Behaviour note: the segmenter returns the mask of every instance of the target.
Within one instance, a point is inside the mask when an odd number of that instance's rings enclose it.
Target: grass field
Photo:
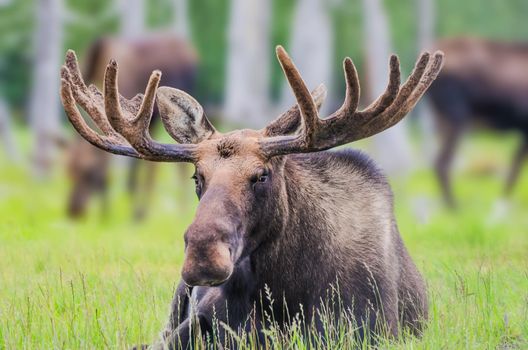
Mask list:
[[[112,211],[103,221],[94,202],[87,219],[77,223],[64,218],[64,208],[68,185],[61,170],[48,182],[35,182],[23,165],[12,166],[0,155],[0,349],[124,349],[134,344],[151,342],[164,325],[173,290],[178,280],[183,256],[183,231],[192,218],[196,201],[192,193],[192,179],[179,179],[173,165],[162,165],[150,216],[141,224],[131,221],[129,201],[124,189],[122,169],[113,174]],[[405,242],[429,286],[431,318],[423,339],[409,339],[382,344],[382,348],[414,349],[528,349],[528,170],[524,174],[507,210],[496,216],[495,203],[500,194],[503,175],[514,139],[497,147],[497,139],[485,137],[472,141],[464,150],[466,161],[457,171],[456,188],[461,210],[456,214],[443,210],[438,201],[438,191],[432,173],[425,170],[416,172],[409,179],[394,182],[398,223]],[[292,341],[286,348],[302,348],[302,344]]]

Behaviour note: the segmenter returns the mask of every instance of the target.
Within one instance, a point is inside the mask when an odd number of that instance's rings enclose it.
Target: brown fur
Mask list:
[[[368,321],[370,330],[384,328],[391,334],[398,335],[400,325],[419,333],[428,314],[427,297],[424,283],[402,242],[393,215],[392,194],[384,176],[366,156],[354,151],[324,152],[267,159],[257,146],[262,134],[249,130],[240,130],[204,141],[198,145],[199,160],[196,165],[197,184],[200,201],[194,220],[185,233],[186,256],[182,272],[183,280],[191,286],[203,332],[211,332],[213,309],[217,318],[235,329],[246,326],[246,316],[256,311],[257,324],[264,321],[258,310],[252,310],[254,303],[260,303],[263,290],[267,285],[275,299],[274,312],[279,323],[289,321],[284,313],[283,296],[291,316],[299,312],[299,304],[303,305],[305,315],[310,321],[332,284],[338,283],[345,308],[352,307],[358,322]],[[181,340],[185,344],[188,331],[188,290],[182,281],[174,299],[171,319],[166,330],[164,344],[170,347]],[[239,151],[227,157],[216,152],[226,143]],[[253,182],[267,168],[268,182]],[[228,246],[232,254],[219,254]],[[264,309],[270,307],[264,299]]]
[[[321,119],[317,110],[325,92],[318,88],[311,95],[286,51],[279,45],[277,55],[297,99],[298,107],[291,109],[263,130],[239,130],[221,134],[209,123],[200,105],[190,96],[176,89],[158,87],[160,72],[152,72],[142,104],[152,106],[155,96],[165,128],[176,141],[192,140],[191,143],[165,144],[154,141],[147,133],[150,109],[141,107],[140,111],[118,110],[117,63],[107,65],[104,95],[87,93],[78,71],[74,52],[68,51],[62,73],[61,97],[68,117],[78,132],[95,145],[109,152],[158,161],[192,162],[195,166],[196,193],[200,200],[194,220],[185,232],[185,258],[182,269],[182,279],[173,300],[169,322],[157,349],[190,347],[192,334],[213,335],[215,321],[225,322],[235,331],[254,329],[261,339],[265,336],[261,329],[269,323],[264,311],[273,311],[273,317],[279,326],[286,326],[301,312],[309,324],[313,321],[318,331],[324,333],[320,311],[324,302],[337,317],[350,311],[359,328],[360,338],[368,332],[398,336],[402,326],[419,335],[428,314],[426,287],[399,235],[393,212],[392,194],[386,179],[369,158],[355,151],[318,152],[380,132],[401,120],[412,108],[442,68],[443,53],[422,54],[410,76],[401,87],[398,60],[394,55],[391,59],[390,83],[385,93],[364,111],[357,111],[359,86],[355,69],[350,58],[344,61],[347,92],[343,107],[329,118]],[[104,137],[85,126],[75,105],[75,100],[87,110],[106,104],[106,119],[119,134],[105,133]],[[337,290],[339,303],[328,299],[330,288]],[[223,334],[219,334],[219,341],[231,349]],[[274,303],[262,296],[265,291],[270,293]],[[104,113],[93,113],[92,121]]]
[[[528,74],[528,43],[509,43],[469,37],[462,37],[442,40],[436,45],[446,53],[446,62],[442,71],[428,92],[436,112],[442,143],[441,149],[436,161],[436,169],[446,203],[452,207],[456,204],[451,188],[449,169],[458,144],[465,131],[472,126],[485,127],[496,130],[514,130],[520,133],[522,137],[521,143],[512,164],[505,188],[505,195],[510,194],[517,179],[522,164],[528,155]]]
[[[107,199],[106,197],[108,177],[108,165],[109,155],[105,152],[93,147],[93,146],[81,138],[77,138],[69,147],[67,163],[68,174],[73,185],[70,193],[67,210],[70,217],[75,218],[83,215],[89,200],[94,194],[100,194],[102,201],[102,211],[104,212],[107,206]]]

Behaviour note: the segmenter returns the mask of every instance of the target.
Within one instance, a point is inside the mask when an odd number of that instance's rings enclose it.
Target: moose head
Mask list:
[[[426,53],[421,55],[408,79],[400,87],[400,71],[398,57],[390,57],[388,86],[383,94],[364,110],[358,110],[360,89],[356,69],[350,58],[346,58],[343,65],[346,83],[346,95],[343,105],[328,118],[320,119],[318,110],[326,94],[324,86],[320,86],[310,93],[294,64],[284,49],[279,45],[276,50],[278,59],[296,98],[297,104],[261,130],[238,130],[227,133],[219,133],[208,120],[201,105],[185,92],[167,87],[158,87],[162,72],[153,71],[144,93],[127,100],[119,94],[117,86],[118,64],[112,60],[106,68],[103,94],[94,85],[86,86],[81,76],[74,51],[68,51],[62,71],[61,97],[67,116],[78,133],[95,146],[111,153],[153,161],[172,162],[189,162],[195,165],[196,192],[200,200],[194,220],[185,233],[186,254],[182,272],[183,281],[192,286],[213,286],[222,284],[230,278],[237,264],[270,238],[266,233],[288,214],[288,199],[285,183],[290,180],[283,175],[284,158],[290,154],[322,151],[377,134],[399,122],[415,105],[441,69],[443,55],[439,51],[433,55]],[[164,128],[178,144],[164,144],[154,141],[149,134],[149,126],[156,98]],[[90,128],[78,110],[78,103],[88,114],[101,133]]]

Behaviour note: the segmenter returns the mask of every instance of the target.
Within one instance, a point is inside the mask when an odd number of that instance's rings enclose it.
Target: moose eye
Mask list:
[[[195,184],[195,191],[198,198],[200,198],[202,193],[201,184],[199,179],[197,175],[195,173],[191,178],[194,180]]]
[[[265,171],[261,173],[260,174],[255,176],[251,179],[252,183],[264,183],[268,181],[269,179],[269,173],[266,171]]]

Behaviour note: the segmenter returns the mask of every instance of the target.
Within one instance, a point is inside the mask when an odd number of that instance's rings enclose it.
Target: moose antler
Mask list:
[[[301,113],[302,123],[300,132],[294,135],[266,137],[260,141],[261,148],[268,157],[293,153],[300,153],[320,151],[368,137],[383,131],[400,121],[414,106],[436,77],[441,69],[443,61],[443,53],[438,51],[433,56],[432,61],[429,53],[423,53],[418,60],[412,73],[404,84],[400,88],[400,71],[398,58],[394,54],[390,59],[390,67],[389,82],[385,92],[373,103],[364,110],[357,111],[359,100],[360,89],[356,70],[350,58],[344,60],[344,70],[346,81],[346,96],[342,107],[326,119],[319,118],[317,106],[299,72],[282,46],[278,46],[276,50],[277,56],[294,94]]]
[[[219,134],[207,119],[202,107],[191,97],[182,91],[167,87],[158,88],[162,72],[154,71],[149,80],[144,95],[138,94],[129,101],[119,94],[117,86],[117,63],[112,60],[106,68],[103,94],[93,85],[87,86],[82,79],[75,54],[70,49],[66,56],[66,61],[61,71],[61,97],[67,116],[79,134],[95,146],[112,153],[155,161],[196,162],[197,144]],[[390,59],[390,70],[388,86],[383,94],[364,110],[358,111],[360,88],[356,70],[350,58],[345,58],[344,67],[346,83],[346,96],[342,107],[326,119],[319,118],[318,110],[327,92],[322,85],[310,93],[291,59],[282,47],[277,46],[277,56],[298,103],[261,131],[260,148],[267,157],[288,154],[320,151],[374,135],[399,122],[414,106],[439,73],[443,60],[443,53],[437,51],[432,58],[429,53],[422,54],[407,81],[400,87],[400,71],[398,58],[393,55]],[[162,121],[168,133],[180,144],[161,144],[151,139],[149,131],[156,95]],[[77,103],[85,110],[102,134],[98,133],[89,127],[78,109]]]
[[[106,68],[103,94],[93,85],[87,87],[82,78],[75,53],[69,49],[66,56],[66,61],[61,70],[61,97],[67,116],[77,132],[93,145],[111,153],[155,161],[178,162],[193,162],[196,145],[192,144],[162,144],[152,140],[148,131],[153,111],[156,92],[162,72],[154,71],[149,80],[144,96],[140,93],[130,100],[125,99],[118,93],[117,82],[118,67],[116,62],[112,60]],[[103,134],[99,134],[89,127],[77,107],[77,103],[88,113],[94,123]]]

